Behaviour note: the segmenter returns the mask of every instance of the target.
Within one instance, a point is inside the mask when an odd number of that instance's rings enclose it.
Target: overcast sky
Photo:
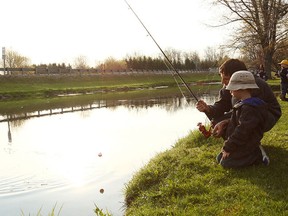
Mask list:
[[[0,46],[13,50],[22,55],[30,58],[32,64],[49,63],[72,63],[77,56],[86,56],[91,66],[111,56],[118,60],[134,53],[153,56],[160,53],[157,47],[127,5],[124,0],[10,0],[1,2],[1,23]],[[127,0],[158,43],[164,49],[171,48],[187,52],[196,51],[201,55],[207,47],[217,47],[227,40],[227,29],[209,27],[205,24],[211,24],[220,19],[219,8],[215,8],[205,0]]]

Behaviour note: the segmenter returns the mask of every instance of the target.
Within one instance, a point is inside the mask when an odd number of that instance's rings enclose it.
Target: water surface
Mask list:
[[[172,98],[161,103],[157,102],[127,104],[121,102],[116,106],[99,108],[82,111],[36,117],[8,122],[4,121],[0,123],[0,215],[7,216],[21,215],[21,210],[26,215],[36,215],[40,208],[42,215],[48,215],[56,203],[56,213],[62,205],[61,216],[86,215],[84,216],[94,215],[93,210],[95,204],[102,209],[106,209],[115,216],[123,214],[124,197],[123,193],[125,186],[134,174],[159,152],[169,149],[180,138],[187,135],[190,131],[196,128],[197,123],[207,121],[206,116],[196,110],[193,102],[189,104],[182,99]],[[58,110],[45,110],[46,114],[56,112]],[[2,120],[8,116],[1,116]],[[205,98],[211,100],[215,98]],[[104,193],[99,192],[103,189]]]

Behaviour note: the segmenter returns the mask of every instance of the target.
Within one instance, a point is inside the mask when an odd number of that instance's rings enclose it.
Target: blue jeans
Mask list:
[[[287,93],[288,89],[288,83],[281,83],[281,94],[285,97]]]
[[[262,155],[260,149],[261,148],[257,148],[253,151],[248,153],[236,152],[231,153],[228,158],[222,159],[222,157],[223,153],[221,152],[216,156],[216,160],[219,164],[225,168],[238,168],[245,167],[262,163]]]

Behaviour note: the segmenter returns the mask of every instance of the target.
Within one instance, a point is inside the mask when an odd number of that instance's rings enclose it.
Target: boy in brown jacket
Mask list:
[[[226,131],[224,144],[220,153],[217,157],[217,161],[225,168],[238,168],[258,164],[262,162],[262,154],[259,146],[265,130],[264,127],[268,110],[267,109],[267,105],[264,101],[257,97],[252,97],[252,92],[259,89],[255,81],[255,79],[252,73],[248,71],[238,71],[233,74],[226,88],[238,101],[233,107],[232,115],[227,126]]]

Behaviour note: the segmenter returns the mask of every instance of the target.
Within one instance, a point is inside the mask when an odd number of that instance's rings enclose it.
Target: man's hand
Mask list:
[[[209,112],[210,111],[210,107],[202,100],[199,100],[196,104],[196,108],[201,112]]]
[[[214,127],[212,131],[213,136],[216,137],[221,137],[224,133],[227,126],[229,122],[229,119],[225,119],[227,120],[223,120],[217,123]]]

